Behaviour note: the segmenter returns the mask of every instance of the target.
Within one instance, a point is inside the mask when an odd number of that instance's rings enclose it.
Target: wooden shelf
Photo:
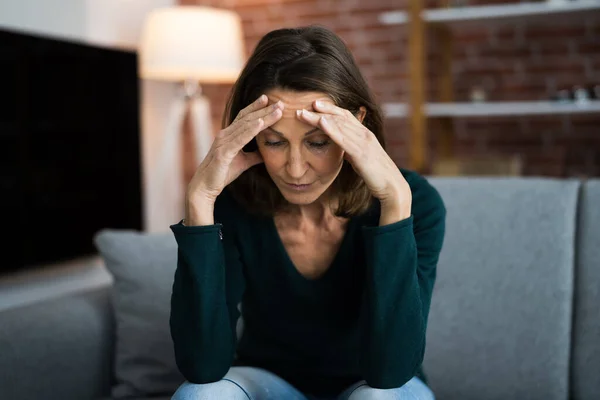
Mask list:
[[[378,18],[379,22],[385,25],[399,25],[408,23],[409,19],[407,13],[403,11],[389,11],[391,12],[386,12],[379,14]]]
[[[516,3],[497,5],[445,8],[433,9],[425,10],[422,14],[424,21],[432,23],[449,23],[474,22],[483,20],[487,23],[491,20],[521,19],[538,16],[540,17],[573,13],[583,13],[595,10],[600,10],[600,1],[594,0],[577,0],[562,4],[551,4],[546,2]],[[385,25],[395,25],[408,23],[407,13],[400,11],[391,11],[379,15],[379,21]]]
[[[585,104],[567,103],[563,104],[549,101],[504,102],[464,103],[429,103],[425,104],[425,115],[428,117],[482,117],[505,116],[548,115],[558,115],[579,114],[600,113],[600,100],[595,100]],[[407,104],[399,103],[384,103],[382,106],[384,116],[388,118],[403,118],[409,116],[409,109]]]
[[[565,0],[564,4],[553,1],[534,1],[503,4],[459,7],[444,7],[449,2],[439,1],[441,8],[424,9],[424,0],[416,0],[408,3],[406,9],[382,13],[377,16],[382,25],[407,25],[409,68],[408,66],[409,98],[407,103],[383,103],[383,115],[388,118],[405,118],[409,128],[411,144],[409,159],[409,167],[418,171],[427,171],[427,118],[441,118],[436,122],[439,126],[439,155],[449,159],[455,158],[454,141],[455,129],[451,118],[472,118],[501,117],[512,118],[522,116],[555,116],[600,113],[600,100],[592,101],[585,104],[571,102],[563,103],[547,101],[488,102],[478,103],[468,102],[458,103],[454,102],[454,78],[452,74],[453,51],[456,47],[452,31],[456,26],[488,26],[492,24],[520,23],[530,21],[553,25],[565,22],[579,26],[588,20],[590,16],[596,16],[600,10],[600,0]],[[425,103],[426,94],[427,46],[428,36],[432,36],[438,45],[439,56],[435,67],[438,72],[437,83],[436,103]]]
[[[485,19],[487,23],[491,20],[518,19],[538,16],[563,15],[561,14],[584,12],[595,10],[600,10],[600,2],[587,0],[577,0],[562,4],[552,4],[545,2],[508,4],[441,9],[435,9],[427,10],[424,14],[424,19],[429,22],[445,23],[475,21]]]

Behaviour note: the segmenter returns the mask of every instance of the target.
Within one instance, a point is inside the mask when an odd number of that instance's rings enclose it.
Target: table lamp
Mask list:
[[[234,83],[244,65],[244,45],[240,17],[232,11],[200,6],[176,6],[155,9],[148,14],[143,26],[139,51],[139,76],[144,79],[179,82],[181,86],[181,94],[172,105],[167,119],[166,132],[155,176],[163,183],[166,168],[173,160],[187,110],[189,109],[195,147],[195,166],[199,165],[206,155],[212,144],[213,136],[209,102],[201,92],[200,83]]]

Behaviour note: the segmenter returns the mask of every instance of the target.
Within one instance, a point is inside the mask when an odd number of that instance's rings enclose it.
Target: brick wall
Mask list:
[[[489,100],[532,100],[547,99],[555,90],[579,84],[600,84],[600,11],[573,18],[553,18],[551,24],[547,20],[513,23],[492,27],[463,27],[453,30],[455,41],[452,73],[457,101],[468,100],[470,89],[475,85],[485,87]],[[408,0],[372,0],[367,2],[352,0],[180,0],[183,5],[197,4],[232,9],[241,15],[249,55],[262,35],[274,29],[315,23],[326,26],[339,34],[351,49],[362,71],[380,102],[408,100],[407,55],[408,28],[404,26],[383,26],[377,19],[381,12],[406,8]],[[600,114],[580,116],[454,119],[455,147],[458,155],[485,154],[519,154],[524,158],[526,175],[565,176],[600,176]],[[386,119],[386,133],[391,157],[400,165],[406,165],[409,147],[406,121],[401,119]],[[433,35],[428,33],[427,59],[429,66],[427,95],[429,100],[435,101],[438,51]],[[230,87],[206,85],[203,90],[211,100],[215,128],[219,127],[223,107]],[[435,123],[428,129],[431,137],[431,158],[435,157]],[[187,175],[193,174],[193,165],[187,167]],[[481,1],[471,0],[469,4],[485,4]],[[437,3],[429,0],[428,5],[432,8]],[[503,3],[497,0],[485,3]]]

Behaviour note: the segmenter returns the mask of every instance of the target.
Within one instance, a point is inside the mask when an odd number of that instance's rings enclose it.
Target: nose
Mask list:
[[[299,181],[303,177],[306,172],[308,168],[308,164],[302,155],[302,153],[299,149],[294,150],[292,149],[288,154],[288,158],[286,167],[286,171],[290,177],[297,181],[289,183],[295,183]]]

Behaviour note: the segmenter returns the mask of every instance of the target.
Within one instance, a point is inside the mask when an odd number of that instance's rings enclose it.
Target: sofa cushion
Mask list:
[[[440,258],[429,320],[424,368],[437,397],[445,399],[520,399],[531,398],[563,400],[567,398],[572,304],[576,213],[579,181],[527,178],[433,178],[429,180],[439,191],[447,207],[447,217],[445,243]]]
[[[600,228],[600,179],[594,179],[584,184],[581,197],[578,230],[578,260],[576,269],[574,323],[573,330],[572,389],[574,400],[597,400],[600,393],[600,381],[597,376],[600,369]]]
[[[173,280],[177,262],[177,245],[172,233],[144,233],[128,230],[104,229],[95,235],[94,242],[114,280],[111,296],[116,320],[116,335],[115,374],[117,382],[112,391],[112,396],[116,399],[172,395],[184,380],[176,366],[169,326],[170,300]]]

